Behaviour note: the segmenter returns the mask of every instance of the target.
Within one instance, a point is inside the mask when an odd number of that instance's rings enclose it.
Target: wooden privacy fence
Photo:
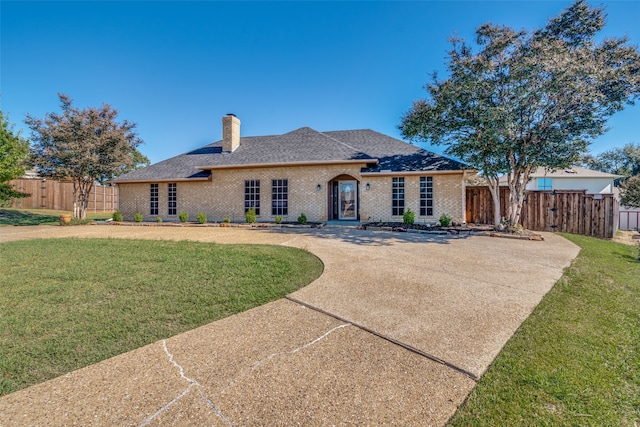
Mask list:
[[[46,179],[20,179],[9,182],[18,190],[32,195],[28,197],[18,200],[14,203],[14,207],[29,209],[45,209],[73,211],[73,182],[62,182]],[[94,185],[90,195],[87,212],[108,212],[115,211],[118,207],[118,188],[114,186],[110,186]]]
[[[531,191],[526,193],[525,199],[520,220],[520,224],[527,229],[537,231],[557,231],[603,238],[612,238],[616,230],[617,202],[613,195],[607,194],[592,195],[582,191]],[[493,224],[493,202],[489,189],[485,186],[478,187],[467,187],[466,194],[466,223]],[[509,188],[501,188],[501,217],[506,217]]]

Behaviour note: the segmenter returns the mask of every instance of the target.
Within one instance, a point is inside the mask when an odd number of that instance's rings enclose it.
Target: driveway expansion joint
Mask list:
[[[332,313],[326,311],[297,299],[290,296],[285,296],[284,298],[292,302],[296,303],[313,310],[341,321],[349,324],[355,327],[378,337],[418,355],[445,366],[467,377],[475,382],[479,380],[478,376],[470,372],[451,363],[416,348],[387,336],[369,328]]]

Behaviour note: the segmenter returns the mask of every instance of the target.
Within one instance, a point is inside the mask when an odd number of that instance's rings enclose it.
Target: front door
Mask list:
[[[353,180],[347,180],[343,181],[339,181],[339,220],[357,220],[357,205],[356,207],[357,200],[356,193],[357,185],[357,181]]]

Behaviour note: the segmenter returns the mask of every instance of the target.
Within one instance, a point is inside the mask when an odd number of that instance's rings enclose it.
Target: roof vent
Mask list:
[[[577,174],[577,171],[576,171],[572,169],[568,169],[564,171],[566,172],[564,173],[573,174]]]

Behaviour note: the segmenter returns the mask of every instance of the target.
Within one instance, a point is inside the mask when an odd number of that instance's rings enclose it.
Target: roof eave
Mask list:
[[[114,184],[119,185],[117,184],[152,183],[179,182],[209,181],[211,181],[211,176],[206,177],[188,178],[173,178],[153,179],[147,178],[134,180],[109,181],[110,184]]]
[[[463,174],[469,171],[469,169],[461,169],[457,170],[433,170],[411,171],[390,171],[386,170],[375,172],[361,172],[361,176],[398,176],[419,175],[423,176],[428,175],[458,174]]]
[[[315,161],[279,162],[281,163],[257,163],[249,164],[227,165],[196,166],[196,169],[203,170],[243,169],[256,168],[281,167],[302,166],[319,166],[328,165],[351,164],[378,164],[378,159],[358,159],[354,160],[337,160]]]

